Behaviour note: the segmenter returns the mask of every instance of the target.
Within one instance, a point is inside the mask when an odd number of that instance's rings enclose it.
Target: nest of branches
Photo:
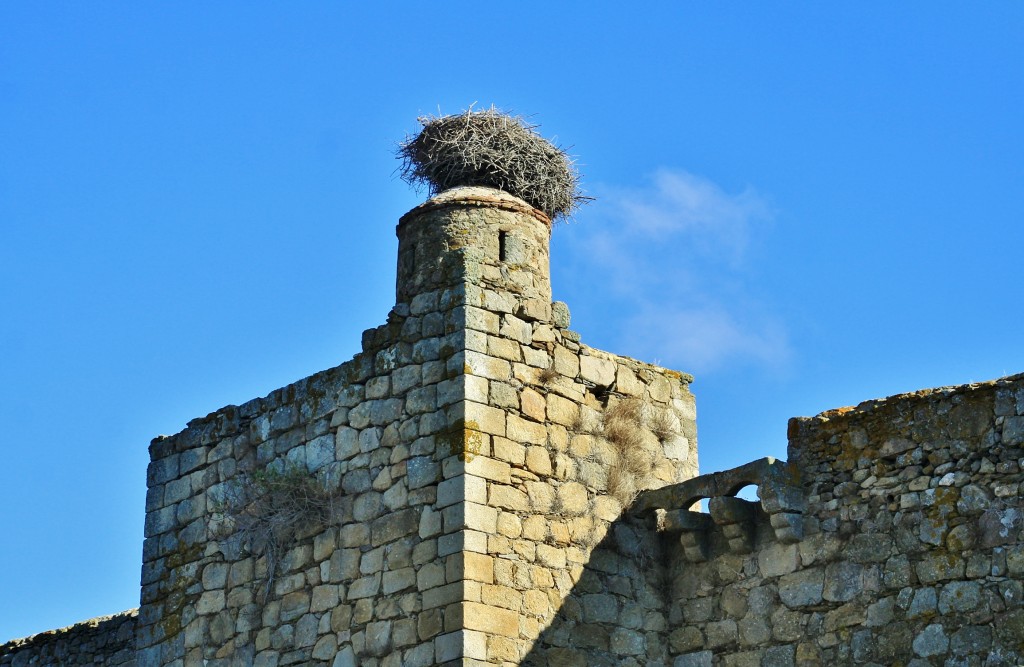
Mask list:
[[[235,540],[252,555],[266,558],[266,572],[263,600],[268,599],[285,555],[303,533],[320,530],[330,524],[341,491],[330,491],[315,478],[299,467],[289,467],[282,469],[269,468],[241,475],[230,484],[218,508]]]
[[[506,114],[493,108],[477,111],[471,109],[461,114],[419,117],[422,131],[401,144],[396,155],[403,161],[399,171],[405,181],[416,187],[425,186],[434,194],[457,186],[485,186],[500,189],[522,199],[554,219],[566,218],[581,204],[592,199],[582,195],[579,186],[579,176],[573,161],[565,151],[545,139],[535,132],[536,125],[528,125],[522,118]]]

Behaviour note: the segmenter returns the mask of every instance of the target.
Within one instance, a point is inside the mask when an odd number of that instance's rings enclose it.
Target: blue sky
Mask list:
[[[226,404],[240,403],[352,357],[363,329],[382,323],[394,300],[395,222],[422,198],[395,176],[394,143],[417,129],[416,116],[493,104],[526,115],[578,157],[587,192],[598,199],[553,233],[554,297],[568,302],[585,343],[696,374],[702,471],[725,469],[767,454],[784,457],[787,418],[923,387],[980,381],[1024,370],[1021,257],[1024,204],[1024,3],[649,3],[391,3],[386,10],[338,3],[5,3],[0,6],[0,447],[0,642],[137,605],[148,441]]]

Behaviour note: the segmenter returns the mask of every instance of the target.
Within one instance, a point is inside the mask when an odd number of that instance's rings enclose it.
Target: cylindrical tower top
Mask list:
[[[485,187],[459,187],[444,191],[408,212],[400,219],[397,229],[399,243],[396,297],[398,304],[409,303],[418,294],[468,283],[508,295],[522,307],[525,303],[542,303],[547,307],[551,301],[549,250],[551,222],[548,216],[519,198],[497,189]]]

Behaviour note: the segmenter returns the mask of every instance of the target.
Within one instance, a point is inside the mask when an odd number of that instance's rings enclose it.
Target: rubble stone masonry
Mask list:
[[[150,445],[140,610],[0,645],[0,666],[102,664],[140,667],[513,665],[667,667],[821,665],[992,666],[1024,663],[1024,511],[1020,499],[1024,453],[1024,377],[900,396],[790,422],[790,462],[766,460],[698,478],[695,408],[688,375],[589,348],[571,328],[568,307],[551,299],[548,218],[516,197],[489,188],[457,188],[437,195],[400,219],[396,303],[384,325],[365,332],[356,358],[247,403],[221,409]],[[275,476],[304,479],[329,498],[329,510],[281,533],[286,547],[280,559],[251,534],[241,535],[231,506],[249,484]],[[760,503],[733,497],[746,484],[758,487]],[[707,514],[695,510],[701,498],[710,498]]]
[[[807,497],[801,540],[783,541],[764,510],[756,504],[742,528],[751,539],[748,548],[737,548],[725,538],[724,511],[706,531],[681,532],[684,541],[705,543],[708,557],[692,560],[680,553],[673,562],[669,644],[675,667],[828,665],[985,666],[1024,664],[1024,507],[1021,500],[1024,459],[1024,374],[992,382],[911,393],[790,421],[789,463]]]
[[[95,618],[61,629],[49,631],[0,645],[0,665],[14,667],[25,667],[29,665],[104,665],[110,667],[135,667],[134,635],[137,610],[130,610],[119,614]]]

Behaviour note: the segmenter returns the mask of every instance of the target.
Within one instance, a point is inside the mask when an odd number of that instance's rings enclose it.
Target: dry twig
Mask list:
[[[409,138],[399,146],[397,157],[403,161],[399,171],[404,180],[415,186],[426,185],[432,194],[460,186],[486,186],[503,190],[524,200],[554,219],[567,217],[581,204],[592,199],[583,195],[579,188],[579,177],[573,161],[566,152],[535,133],[536,125],[526,124],[522,118],[508,115],[492,107],[479,111],[469,110],[461,114],[442,116],[425,116],[418,119],[423,128],[418,135]]]
[[[340,492],[327,490],[315,477],[298,467],[290,467],[283,470],[271,468],[241,475],[230,484],[218,509],[232,528],[232,537],[252,555],[266,557],[266,579],[262,599],[268,599],[283,558],[300,533],[314,527],[325,527],[329,523]]]

